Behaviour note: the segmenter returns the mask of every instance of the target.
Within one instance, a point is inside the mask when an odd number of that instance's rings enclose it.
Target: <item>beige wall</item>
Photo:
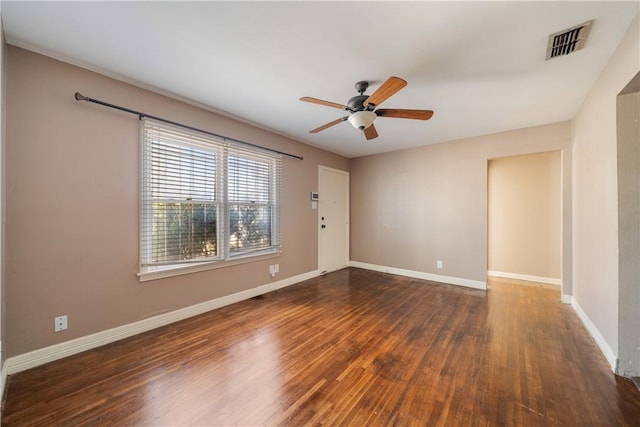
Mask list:
[[[637,15],[624,37],[590,91],[572,123],[574,171],[573,180],[574,204],[573,234],[574,238],[574,297],[616,356],[618,347],[618,240],[616,98],[618,94],[640,69],[640,40],[639,19]]]
[[[5,168],[4,164],[5,154],[5,113],[6,109],[5,94],[5,42],[1,16],[0,13],[0,369],[2,368],[5,358],[4,340],[5,332],[5,274],[4,256],[5,224]],[[0,380],[0,398],[2,395],[4,383]]]
[[[563,262],[562,277],[564,294],[571,294],[570,258],[571,248],[571,189],[566,178],[571,177],[570,122],[563,122],[549,125],[511,131],[395,152],[352,159],[351,168],[351,257],[353,261],[486,282],[487,262],[487,162],[493,158],[557,150],[562,150],[562,173],[565,180],[562,189]],[[436,269],[436,260],[443,260],[443,269]]]
[[[561,218],[560,189],[561,191],[560,164],[561,157],[559,151],[493,159],[489,161],[488,178],[488,222],[488,269],[493,272],[517,275],[534,276],[547,279],[560,279]]]
[[[310,209],[309,192],[317,190],[318,164],[349,171],[349,160],[154,93],[12,46],[7,46],[6,215],[6,299],[11,302],[6,308],[7,331],[3,343],[10,357],[53,344],[133,322],[150,316],[184,307],[317,269],[317,210]],[[283,162],[281,223],[283,252],[279,258],[280,272],[274,280],[268,276],[268,266],[274,259],[142,283],[138,282],[139,162],[138,122],[135,116],[88,103],[75,101],[72,95],[77,91],[91,97],[124,106],[228,136],[304,156],[304,161],[286,158]],[[53,317],[68,314],[69,330],[53,333]]]

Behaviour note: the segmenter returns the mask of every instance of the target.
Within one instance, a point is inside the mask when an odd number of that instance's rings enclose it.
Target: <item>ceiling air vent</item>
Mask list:
[[[567,55],[582,48],[583,48],[594,20],[592,20],[573,27],[550,35],[548,41],[546,59],[548,60],[560,56]]]

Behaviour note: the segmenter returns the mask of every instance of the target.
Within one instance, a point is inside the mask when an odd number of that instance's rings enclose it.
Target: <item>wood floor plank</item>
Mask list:
[[[115,426],[214,425],[503,426],[635,426],[640,425],[640,394],[631,382],[615,376],[571,307],[560,303],[557,288],[491,279],[488,292],[351,268],[251,299],[8,377],[2,416],[3,426]]]

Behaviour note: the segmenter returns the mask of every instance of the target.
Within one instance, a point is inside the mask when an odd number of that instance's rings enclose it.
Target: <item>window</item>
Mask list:
[[[203,134],[171,127],[149,120],[143,120],[141,126],[142,153],[141,250],[141,271],[152,271],[157,268],[169,268],[185,264],[204,263],[222,263],[240,258],[279,252],[278,212],[280,164],[280,157],[258,149],[239,147]]]
[[[273,193],[275,185],[272,185],[272,162],[241,153],[231,152],[227,157],[227,194],[229,221],[229,254],[240,254],[261,251],[271,246],[272,237],[271,236],[274,225],[272,218],[276,208],[275,203],[276,197]]]

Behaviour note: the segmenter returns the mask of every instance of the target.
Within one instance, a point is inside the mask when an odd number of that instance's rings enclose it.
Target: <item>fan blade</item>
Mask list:
[[[309,131],[309,133],[317,133],[326,129],[342,122],[346,121],[349,118],[346,116],[341,118],[340,118],[328,123],[324,125]]]
[[[367,140],[370,140],[375,138],[378,137],[378,134],[375,127],[373,123],[369,126],[370,127],[365,128],[363,132]]]
[[[403,118],[408,119],[425,120],[429,120],[433,115],[433,110],[423,110],[401,109],[380,109],[375,111],[376,115],[380,117]]]
[[[340,109],[343,110],[348,110],[347,106],[346,106],[328,101],[326,101],[310,97],[303,97],[299,99],[302,101],[327,106]]]
[[[366,107],[370,105],[377,106],[393,95],[408,84],[406,81],[402,79],[397,77],[391,76],[364,102],[364,106]]]

